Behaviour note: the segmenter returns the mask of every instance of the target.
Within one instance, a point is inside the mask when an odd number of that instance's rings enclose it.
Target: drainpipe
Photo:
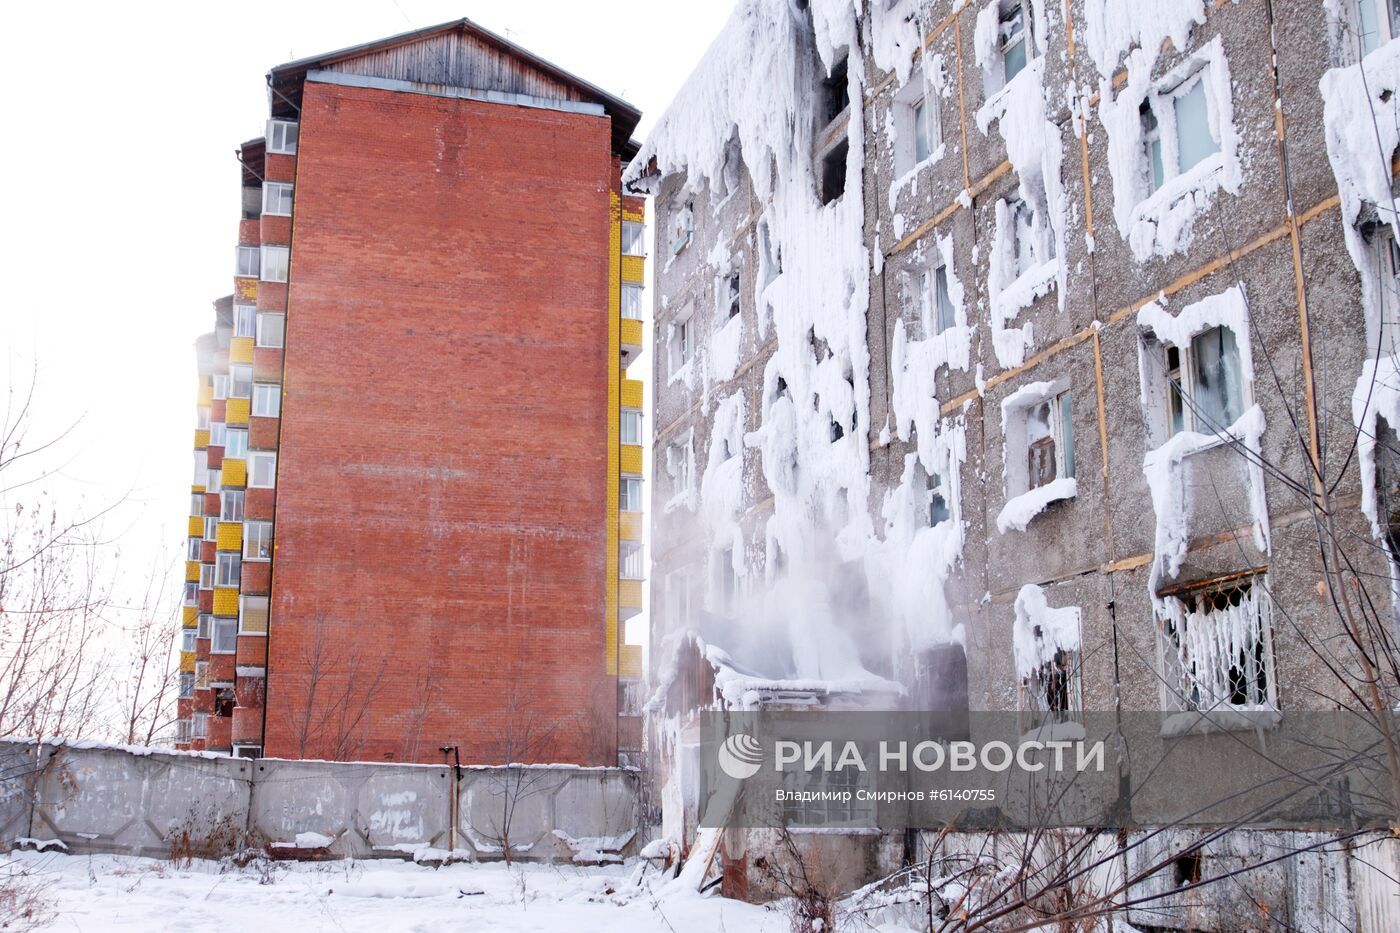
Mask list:
[[[445,755],[450,752],[454,757],[452,794],[449,801],[449,851],[454,853],[457,847],[456,840],[458,826],[462,768],[460,758],[459,747],[455,745],[445,745],[440,747],[440,751]]]

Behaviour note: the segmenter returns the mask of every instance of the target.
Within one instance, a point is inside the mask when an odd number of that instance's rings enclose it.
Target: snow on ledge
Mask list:
[[[999,532],[1004,534],[1009,530],[1024,531],[1032,519],[1042,512],[1048,505],[1054,502],[1075,497],[1077,493],[1077,480],[1072,477],[1062,477],[1042,486],[1035,488],[1016,496],[1008,501],[998,515],[997,524]]]

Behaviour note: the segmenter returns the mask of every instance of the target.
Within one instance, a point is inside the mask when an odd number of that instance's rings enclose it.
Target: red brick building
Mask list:
[[[641,201],[619,195],[620,169],[634,153],[635,108],[465,20],[275,67],[268,76],[271,116],[266,137],[242,145],[243,207],[234,295],[216,303],[217,329],[200,341],[201,398],[190,537],[180,739],[187,746],[278,757],[442,761],[444,745],[458,747],[463,761],[537,760],[612,763],[635,742],[635,721],[619,717],[620,682],[640,671],[636,649],[623,644],[620,624],[640,607],[640,385],[624,378],[640,347]]]

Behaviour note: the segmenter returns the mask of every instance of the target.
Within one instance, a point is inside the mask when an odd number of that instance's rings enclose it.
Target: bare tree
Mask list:
[[[513,676],[506,694],[504,713],[490,746],[491,764],[500,765],[490,770],[487,779],[488,793],[497,801],[490,823],[484,828],[487,841],[500,847],[506,862],[510,863],[512,855],[512,832],[518,808],[527,800],[552,787],[549,770],[530,766],[546,759],[553,748],[562,724],[558,720],[543,716],[521,685],[521,676]]]
[[[361,644],[358,629],[351,625],[333,623],[319,607],[313,614],[310,635],[298,657],[298,661],[277,685],[287,693],[282,704],[284,724],[291,737],[298,758],[314,757],[329,760],[352,760],[363,751],[365,738],[362,727],[382,688],[388,661],[382,654],[377,655]]]
[[[179,671],[173,648],[181,627],[178,588],[172,586],[172,568],[176,565],[168,553],[163,552],[151,563],[139,602],[130,609],[135,618],[120,628],[125,648],[124,665],[117,670],[114,693],[119,705],[121,735],[127,743],[149,745],[165,734],[175,721],[174,703]]]

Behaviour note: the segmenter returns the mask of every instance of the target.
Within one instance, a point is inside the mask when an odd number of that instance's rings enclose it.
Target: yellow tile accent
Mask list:
[[[210,432],[206,429],[196,429],[194,433],[194,445],[195,449],[202,449],[208,447],[210,438]]]
[[[183,611],[182,622],[184,627],[195,627],[197,624],[198,608],[194,606],[184,606]]]
[[[256,302],[258,287],[258,280],[255,278],[235,278],[235,288],[237,296],[240,300],[252,303]]]
[[[624,207],[622,214],[622,219],[626,221],[640,223],[645,223],[645,216],[644,212],[634,211],[628,210]]]
[[[619,673],[621,677],[632,679],[639,679],[642,675],[642,646],[631,644],[623,644],[621,648],[620,669]]]
[[[236,617],[238,613],[238,599],[239,593],[236,588],[226,587],[214,589],[213,610],[213,615],[228,617]]]
[[[201,407],[207,407],[211,405],[213,400],[212,391],[212,384],[206,382],[201,384],[197,396],[197,404]]]
[[[226,424],[231,425],[247,425],[250,412],[250,399],[244,398],[232,398],[227,400],[226,407]]]
[[[180,673],[193,673],[195,670],[195,652],[180,652],[179,669]]]
[[[184,580],[188,581],[198,581],[200,576],[200,561],[187,561],[185,571],[186,575]]]
[[[621,473],[641,475],[643,471],[643,453],[641,445],[621,445],[620,452],[620,462],[619,466]]]
[[[196,485],[192,485],[191,490],[192,494],[202,494],[206,492],[206,486],[197,484]]]
[[[643,326],[640,320],[624,318],[621,321],[621,345],[639,347],[643,346]]]
[[[621,538],[628,541],[641,541],[643,537],[643,512],[621,512],[619,518],[619,530]]]
[[[249,363],[253,362],[254,341],[253,337],[233,337],[230,343],[229,352],[229,363]]]
[[[619,580],[619,604],[624,607],[641,609],[643,600],[642,591],[642,581],[631,579]]]
[[[621,274],[622,280],[631,283],[643,283],[645,278],[645,258],[640,256],[622,256],[621,261]]]
[[[190,516],[188,522],[188,528],[187,533],[189,537],[202,537],[204,533],[204,519],[200,516]]]
[[[221,484],[225,486],[240,487],[245,486],[247,476],[246,461],[242,459],[225,459],[222,465]]]
[[[620,431],[619,401],[621,376],[617,366],[621,351],[621,318],[617,310],[620,306],[621,288],[621,225],[622,201],[618,191],[610,190],[609,263],[607,382],[608,401],[607,416],[607,435],[608,467],[606,473],[606,538],[604,579],[605,591],[604,637],[605,671],[610,677],[618,674],[618,648],[619,642],[617,594],[618,554],[620,526],[618,458]]]
[[[226,522],[220,521],[217,526],[216,535],[216,550],[225,551],[240,550],[242,545],[242,524],[238,522]]]
[[[641,380],[623,379],[621,386],[621,407],[640,409],[644,407],[644,399],[643,384]]]

